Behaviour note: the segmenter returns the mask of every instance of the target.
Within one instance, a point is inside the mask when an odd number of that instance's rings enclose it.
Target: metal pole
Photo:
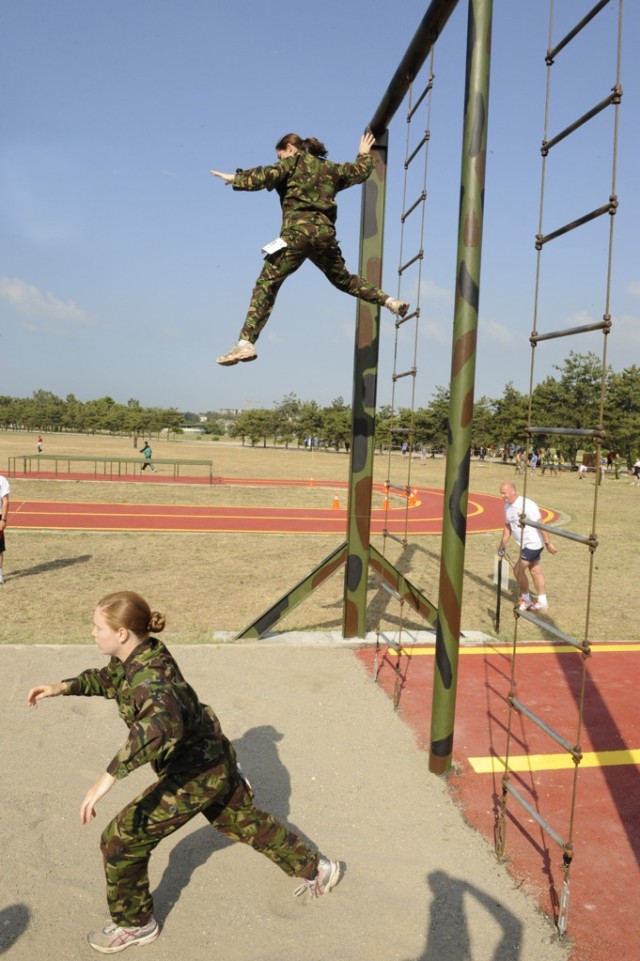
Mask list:
[[[501,603],[502,577],[502,570],[503,558],[501,555],[498,560],[497,571],[497,588],[496,607],[495,628],[496,632],[499,632],[500,625]]]
[[[487,136],[492,0],[469,0],[467,39],[467,63],[457,261],[449,419],[449,432],[445,481],[445,504],[441,558],[431,725],[430,771],[440,775],[451,769],[461,617],[475,371]]]

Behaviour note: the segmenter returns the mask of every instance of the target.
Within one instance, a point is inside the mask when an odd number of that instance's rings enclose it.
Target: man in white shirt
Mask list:
[[[522,549],[520,555],[513,568],[520,590],[520,596],[516,606],[522,610],[528,609],[535,612],[548,611],[549,607],[546,591],[544,577],[540,564],[540,558],[545,545],[551,554],[558,553],[547,532],[528,525],[520,526],[520,517],[524,514],[527,521],[539,522],[541,518],[540,509],[531,499],[518,496],[515,484],[506,480],[500,486],[500,494],[503,500],[505,512],[505,525],[498,551],[500,555],[504,555],[509,538],[512,534]],[[538,599],[533,603],[529,592],[528,571],[531,575]]]
[[[9,504],[10,487],[6,478],[0,474],[0,586],[4,583],[2,568],[5,548],[5,543],[4,532],[7,524],[7,520]]]

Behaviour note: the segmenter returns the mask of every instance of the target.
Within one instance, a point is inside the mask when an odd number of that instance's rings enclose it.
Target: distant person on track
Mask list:
[[[37,453],[40,454],[43,452],[43,439],[41,435],[39,435],[37,441]]]
[[[302,139],[298,134],[288,133],[276,144],[277,164],[245,170],[238,169],[235,174],[211,170],[211,174],[239,191],[276,190],[280,198],[283,217],[280,237],[264,248],[265,264],[255,285],[247,315],[237,342],[231,350],[217,358],[217,363],[224,366],[256,360],[257,354],[254,346],[269,318],[282,282],[308,259],[318,267],[336,288],[362,300],[384,306],[397,316],[405,317],[409,305],[388,295],[362,277],[349,273],[336,238],[335,225],[337,217],[336,193],[365,181],[373,171],[373,160],[369,153],[376,140],[369,132],[361,137],[356,161],[337,164],[327,160],[327,148],[315,138]]]
[[[521,553],[513,568],[519,586],[520,596],[516,605],[519,609],[537,612],[548,611],[549,607],[540,559],[544,546],[552,554],[557,553],[557,549],[553,544],[548,533],[527,525],[520,527],[520,517],[523,513],[528,521],[540,522],[541,514],[537,505],[529,498],[525,499],[519,495],[513,482],[505,481],[500,486],[500,495],[503,500],[505,515],[505,525],[498,551],[499,556],[505,556],[507,543],[512,535],[521,547]],[[537,601],[532,601],[529,590],[528,573],[530,574],[537,593]]]
[[[149,467],[150,467],[153,473],[156,473],[156,469],[152,461],[152,449],[146,440],[143,445],[139,452],[143,454],[145,460],[141,468],[142,473]]]
[[[89,944],[100,953],[115,953],[135,945],[151,943],[161,932],[154,915],[148,872],[150,855],[158,843],[201,813],[223,836],[249,845],[301,882],[294,894],[316,898],[330,892],[340,879],[341,864],[318,854],[277,819],[254,806],[252,788],[240,770],[232,743],[225,737],[213,708],[201,703],[166,646],[153,635],[164,630],[165,616],[152,610],[140,595],[125,591],[108,594],[96,605],[92,633],[100,652],[109,657],[109,664],[100,670],[94,668],[56,684],[39,684],[28,692],[27,705],[36,708],[42,699],[61,695],[98,696],[115,701],[129,731],[128,739],[83,798],[80,810],[80,824],[91,824],[98,803],[117,781],[149,762],[158,779],[123,809],[104,830],[101,838],[110,918],[102,929],[88,934]]]
[[[10,490],[10,486],[6,477],[0,474],[0,569],[0,585],[4,585],[3,568],[3,563],[5,548],[5,531],[7,524],[9,506]]]

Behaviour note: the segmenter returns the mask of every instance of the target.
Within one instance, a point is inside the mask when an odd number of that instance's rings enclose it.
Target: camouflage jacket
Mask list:
[[[184,679],[177,664],[164,644],[155,637],[146,640],[123,662],[114,657],[100,670],[90,669],[67,681],[66,695],[99,696],[116,700],[120,715],[129,728],[129,738],[107,767],[108,773],[119,779],[148,762],[157,774],[174,776],[195,775],[219,764],[228,756],[227,742],[213,709],[200,703],[195,691]]]
[[[280,198],[284,225],[301,219],[298,215],[302,213],[322,214],[334,225],[337,218],[337,207],[334,196],[340,191],[363,182],[369,177],[373,169],[373,161],[370,155],[359,154],[355,161],[337,164],[300,151],[293,156],[285,158],[272,165],[237,171],[233,181],[233,189],[245,191],[276,190]]]

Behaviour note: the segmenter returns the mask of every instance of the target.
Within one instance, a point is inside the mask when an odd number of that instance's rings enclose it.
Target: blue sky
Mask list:
[[[275,5],[249,0],[237,6],[204,0],[55,0],[8,0],[0,15],[0,359],[0,393],[23,397],[40,388],[85,400],[102,396],[194,411],[269,406],[290,392],[325,405],[339,395],[351,401],[355,301],[337,291],[308,263],[285,284],[260,342],[258,362],[223,370],[214,359],[235,342],[261,262],[260,247],[279,232],[279,206],[274,194],[233,192],[207,172],[270,163],[279,137],[292,130],[325,141],[334,160],[352,159],[359,141],[427,7],[427,0],[373,5],[363,0],[326,0],[321,6],[284,0]],[[548,4],[542,0],[495,0],[476,395],[500,396],[506,381],[528,390],[540,192],[540,148],[544,127]],[[422,282],[416,404],[424,405],[449,376],[457,229],[467,2],[461,0],[436,48]],[[632,40],[640,36],[640,4],[626,1],[621,104],[611,310],[614,320],[607,358],[616,370],[640,361],[640,191],[636,183],[640,163],[640,68]],[[608,216],[547,248],[542,259],[539,326],[549,330],[601,318],[605,306]],[[611,189],[612,107],[548,160],[544,232],[606,203]],[[554,66],[550,135],[606,97],[614,81],[618,0],[611,4]],[[403,110],[391,126],[384,287],[396,293],[406,125]],[[361,188],[341,193],[338,234],[347,263],[357,270]],[[571,349],[601,351],[599,335],[537,348],[536,378],[550,374]],[[384,311],[378,401],[389,403],[394,346],[392,316]],[[553,40],[558,40],[593,5],[592,0],[559,0]],[[415,283],[408,279],[402,292],[415,301]],[[408,397],[396,394],[396,405],[407,406]]]

